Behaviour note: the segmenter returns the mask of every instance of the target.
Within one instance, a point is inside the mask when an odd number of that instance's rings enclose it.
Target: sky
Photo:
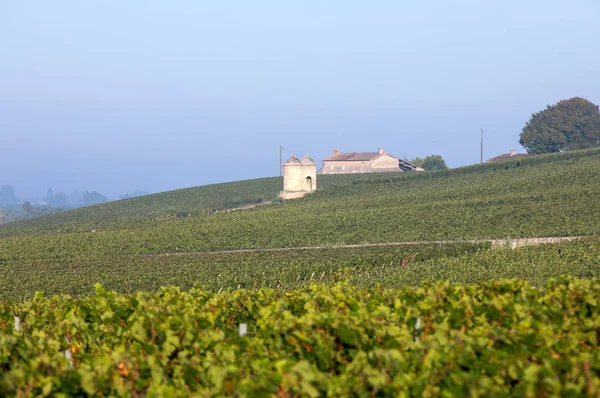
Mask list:
[[[395,156],[409,158],[440,154],[451,168],[480,162],[480,128],[484,129],[484,159],[518,148],[519,133],[532,113],[563,99],[579,96],[600,104],[600,54],[598,50],[600,3],[596,0],[411,1],[383,0],[370,2],[350,0],[313,1],[149,0],[0,0],[0,185],[13,184],[19,196],[43,195],[48,187],[67,193],[74,189],[95,190],[114,197],[137,188],[155,192],[211,183],[279,175],[279,145],[299,154],[312,156],[319,164],[337,148],[343,152],[376,151],[379,146]]]

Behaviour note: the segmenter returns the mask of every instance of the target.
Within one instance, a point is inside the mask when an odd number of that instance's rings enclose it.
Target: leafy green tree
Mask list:
[[[431,155],[424,158],[418,157],[410,161],[413,164],[426,170],[444,170],[448,169],[448,167],[443,159],[440,155]]]
[[[13,187],[9,185],[5,185],[0,188],[0,204],[7,206],[13,206],[17,204],[18,200],[16,196],[15,191]]]
[[[83,194],[83,204],[86,206],[98,204],[108,202],[108,201],[107,197],[97,192],[91,192],[85,191]]]
[[[31,203],[32,202],[27,201],[23,203],[22,208],[23,211],[28,214],[28,215],[33,213],[35,209]]]
[[[448,167],[443,159],[440,155],[430,155],[423,160],[423,164],[422,168],[426,170],[444,170],[448,169]]]
[[[418,167],[423,167],[423,163],[424,159],[420,157],[417,157],[412,160],[410,160],[410,164],[411,163]]]
[[[72,190],[71,194],[67,195],[67,197],[69,201],[70,204],[75,205],[76,205],[83,202],[83,195],[80,191],[76,190]]]
[[[600,111],[598,106],[587,100],[579,97],[563,100],[554,105],[550,105],[544,110],[533,114],[523,129],[520,135],[520,144],[526,148],[528,153],[535,154],[590,148],[600,146]]]
[[[53,189],[52,188],[48,188],[46,193],[45,198],[44,198],[47,203],[51,203],[52,199],[54,195]]]
[[[63,192],[56,192],[58,193],[54,193],[54,194],[49,202],[50,205],[54,207],[63,208],[67,208],[69,207],[69,203],[66,194]]]
[[[149,194],[149,192],[144,190],[136,189],[131,193],[129,192],[119,197],[119,199],[125,199],[137,197],[147,195]]]

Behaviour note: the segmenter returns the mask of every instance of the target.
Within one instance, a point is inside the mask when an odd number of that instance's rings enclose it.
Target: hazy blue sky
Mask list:
[[[43,194],[49,185],[56,191],[86,188],[113,196],[138,188],[157,191],[231,180],[278,175],[278,145],[311,155],[319,162],[337,147],[343,151],[375,151],[380,145],[393,155],[413,157],[440,153],[452,167],[479,162],[479,127],[486,129],[485,158],[518,148],[518,134],[531,113],[559,100],[579,95],[599,104],[600,100],[600,4],[599,0],[408,1],[274,1],[30,0],[0,0],[0,184],[12,184],[21,195]]]

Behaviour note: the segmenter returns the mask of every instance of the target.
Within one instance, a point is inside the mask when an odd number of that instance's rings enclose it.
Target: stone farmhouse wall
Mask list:
[[[387,154],[383,154],[376,158],[371,162],[371,168],[375,170],[376,172],[378,168],[379,169],[399,168],[398,163],[398,159],[394,157]]]
[[[380,170],[386,169],[385,171],[396,168],[400,173],[401,170],[398,165],[398,159],[387,154],[383,154],[372,160],[368,161],[324,161],[323,174],[341,174],[364,173],[376,172]]]

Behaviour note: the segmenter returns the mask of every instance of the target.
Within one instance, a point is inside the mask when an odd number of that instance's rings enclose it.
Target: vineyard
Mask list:
[[[48,298],[38,295],[31,301],[17,305],[0,305],[0,396],[52,396],[60,393],[72,396],[232,396],[424,396],[598,396],[600,389],[600,279],[561,278],[536,288],[523,281],[513,280],[467,285],[439,283],[404,289],[361,288],[345,283],[312,285],[298,290],[243,290],[218,294],[195,288],[186,293],[177,288],[166,288],[157,293],[115,294],[97,285],[94,297],[75,299],[65,295]]]
[[[335,282],[349,278],[353,284],[365,287],[381,286],[395,288],[418,285],[424,281],[445,280],[462,283],[484,282],[505,278],[520,278],[536,285],[543,285],[548,279],[568,275],[584,278],[600,277],[600,238],[589,238],[577,241],[526,247],[513,250],[506,248],[491,249],[485,244],[441,244],[408,246],[331,249],[244,253],[168,256],[104,256],[7,261],[2,262],[2,277],[0,281],[0,300],[30,300],[38,290],[50,295],[67,294],[80,297],[92,295],[97,282],[110,289],[125,293],[140,291],[156,292],[163,286],[178,286],[186,290],[200,285],[214,292],[224,290],[273,288],[278,290],[300,288],[311,282]]]
[[[312,396],[600,396],[600,197],[600,150],[589,150],[540,156],[432,173],[319,176],[319,191],[300,200],[282,202],[275,199],[282,179],[272,178],[211,185],[119,201],[0,226],[0,396]],[[516,248],[491,246],[485,238],[581,236],[578,240]],[[341,248],[336,245],[423,241],[430,243]],[[249,210],[218,212],[249,204],[262,204]],[[256,251],[222,252],[241,249]]]
[[[30,232],[45,233],[53,233],[59,230],[66,231],[87,230],[95,228],[102,228],[108,225],[118,228],[128,225],[137,224],[142,224],[151,220],[175,216],[187,216],[191,214],[197,215],[207,210],[227,208],[274,199],[281,189],[281,178],[264,178],[260,179],[210,185],[177,190],[116,201],[22,221],[17,223],[3,225],[0,231],[0,236],[10,236],[24,230]]]
[[[402,174],[342,175],[320,176],[319,191],[301,200],[269,204],[248,210],[217,214],[210,211],[241,203],[271,199],[280,188],[280,178],[254,180],[187,189],[80,209],[7,225],[0,227],[0,299],[29,300],[38,290],[49,294],[66,293],[78,296],[91,294],[96,281],[120,292],[157,291],[161,286],[174,285],[189,288],[196,282],[212,289],[298,287],[312,280],[334,281],[336,273],[346,268],[357,270],[357,282],[372,286],[377,283],[392,287],[418,284],[424,280],[450,280],[464,283],[516,277],[538,284],[562,274],[581,276],[597,275],[599,249],[597,236],[600,225],[600,150],[589,150],[532,157],[441,172]],[[351,249],[293,250],[283,253],[261,253],[167,256],[154,256],[160,254],[216,251],[234,249],[287,248],[310,246],[388,242],[562,236],[591,236],[585,241],[545,247],[520,249],[508,254],[472,244],[457,245]]]
[[[279,177],[257,179],[216,184],[183,189],[121,200],[77,209],[9,224],[0,225],[0,236],[33,235],[89,231],[93,229],[118,229],[152,225],[159,221],[202,216],[216,211],[275,201],[284,181]],[[368,175],[356,175],[352,176],[320,176],[327,188],[350,186],[357,181],[372,178]]]
[[[93,213],[102,207],[88,208],[89,216],[84,217],[86,209],[79,209],[80,213],[67,212],[40,218],[37,222],[8,224],[0,229],[0,258],[5,260],[148,254],[254,248],[264,248],[408,241],[448,240],[588,235],[596,235],[600,228],[600,150],[563,154],[531,159],[431,173],[399,175],[343,176],[328,176],[322,179],[321,190],[305,199],[273,204],[246,211],[212,214],[187,213],[185,218],[161,221],[155,219],[107,218],[107,222],[95,220]],[[151,201],[151,197],[130,199],[142,207],[141,199]],[[66,220],[77,214],[84,218],[73,221]],[[119,203],[110,204],[118,214]],[[53,224],[60,219],[65,219],[64,223]]]

